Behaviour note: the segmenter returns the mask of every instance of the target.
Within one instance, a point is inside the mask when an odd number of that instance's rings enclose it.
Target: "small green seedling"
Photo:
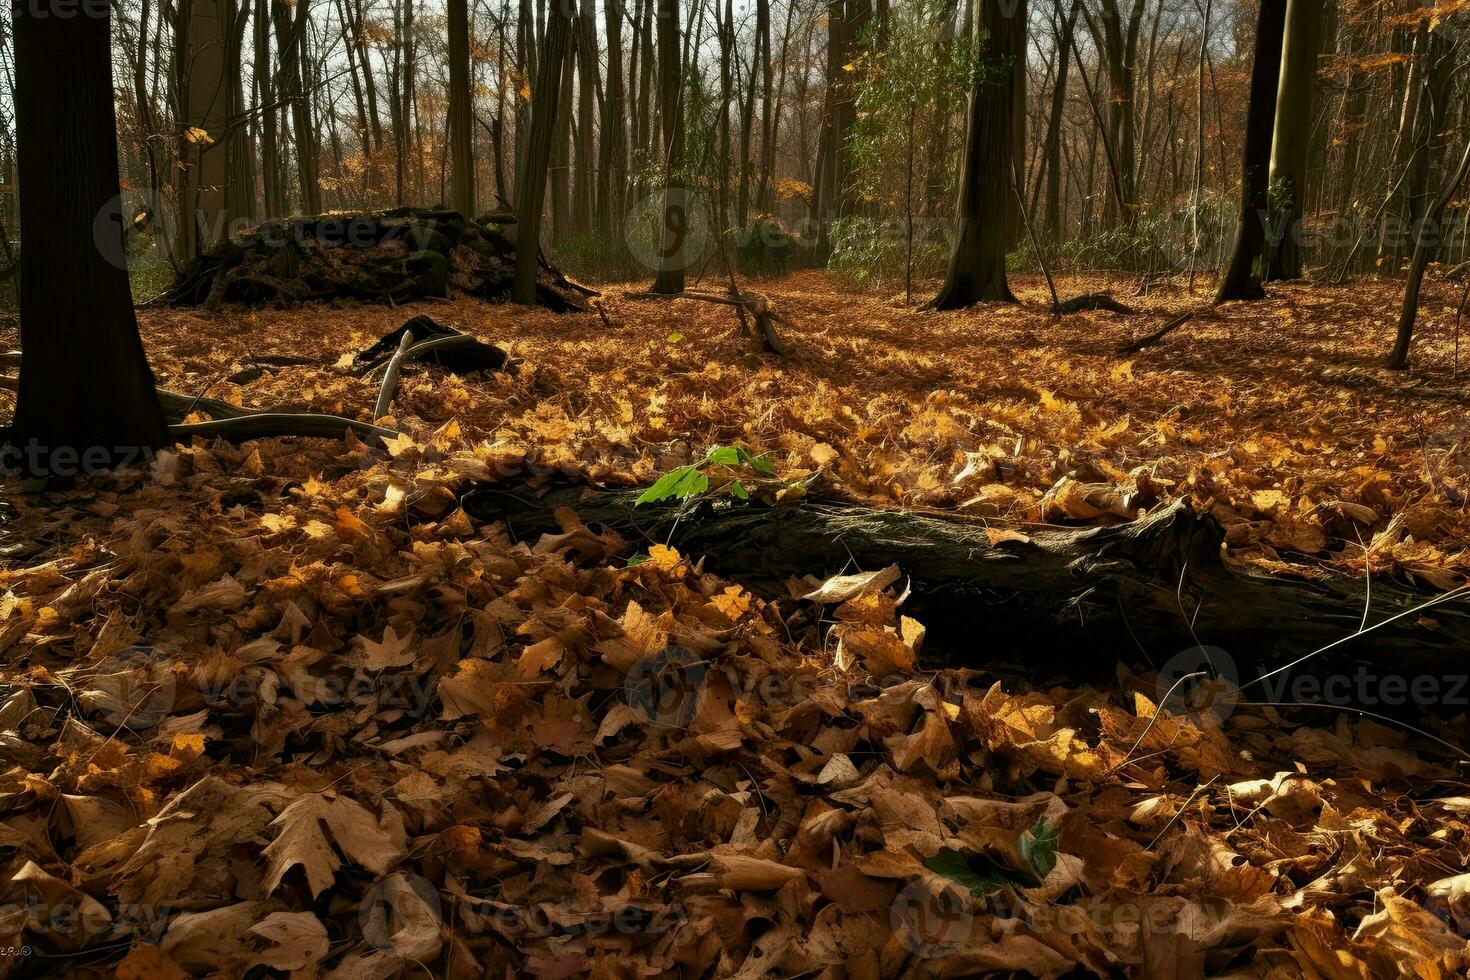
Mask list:
[[[755,455],[738,446],[716,446],[709,450],[704,458],[695,463],[677,468],[664,475],[635,501],[635,506],[671,499],[683,500],[710,492],[712,470],[722,482],[728,471],[746,469],[762,477],[773,477],[777,474],[765,454]],[[751,494],[736,475],[728,475],[728,483],[720,482],[719,489],[728,491],[733,498],[747,500]]]

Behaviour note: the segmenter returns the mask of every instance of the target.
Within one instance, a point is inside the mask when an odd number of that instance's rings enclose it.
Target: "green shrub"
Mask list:
[[[907,243],[902,218],[887,220],[866,215],[835,219],[830,228],[831,252],[827,266],[830,272],[856,288],[875,288],[903,283],[906,276]],[[923,233],[916,229],[913,245],[913,274],[915,281],[943,275],[949,258],[949,246],[942,235]]]
[[[738,270],[742,275],[755,276],[777,276],[785,274],[789,270],[798,246],[796,239],[783,228],[778,219],[768,214],[755,216],[743,229],[734,232],[736,239],[736,262]]]

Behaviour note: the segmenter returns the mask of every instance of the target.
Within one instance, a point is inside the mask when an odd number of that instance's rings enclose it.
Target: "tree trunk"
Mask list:
[[[1061,241],[1060,183],[1061,177],[1060,131],[1064,113],[1071,44],[1081,0],[1073,0],[1069,13],[1061,24],[1057,49],[1058,65],[1041,165],[1045,170],[1044,233],[1048,241],[1054,244]],[[1060,0],[1056,2],[1060,14]]]
[[[930,307],[937,309],[957,309],[983,301],[1016,301],[1007,284],[1005,263],[1009,237],[1006,216],[1010,213],[1014,182],[1014,87],[1016,74],[1024,70],[1027,11],[1024,1],[1013,5],[1011,0],[982,0],[981,16],[976,19],[975,43],[981,57],[968,103],[965,147],[956,213],[956,236],[945,281]]]
[[[1231,259],[1218,284],[1215,301],[1260,299],[1265,295],[1254,272],[1254,264],[1264,248],[1269,192],[1268,177],[1287,0],[1261,0],[1257,20],[1250,91],[1242,155],[1242,170],[1238,221]]]
[[[688,264],[689,203],[683,181],[684,151],[683,92],[681,70],[679,9],[678,0],[657,0],[657,37],[664,187],[661,207],[659,264],[651,291],[662,294],[675,294],[683,291],[685,270]]]
[[[586,232],[594,227],[597,157],[595,147],[596,92],[600,73],[594,0],[580,0],[577,22],[577,77],[578,81],[575,152],[576,165],[572,201],[572,228],[578,232]]]
[[[1401,310],[1395,344],[1387,362],[1389,368],[1400,370],[1406,368],[1416,319],[1421,285],[1426,268],[1437,252],[1439,243],[1443,235],[1439,223],[1445,209],[1470,170],[1470,141],[1467,141],[1465,151],[1455,171],[1448,177],[1442,190],[1417,223],[1415,250],[1409,271]]]
[[[1320,26],[1322,18],[1322,0],[1288,0],[1271,155],[1270,180],[1279,195],[1279,213],[1273,216],[1273,236],[1278,239],[1271,250],[1267,280],[1295,280],[1301,276],[1301,220],[1307,198],[1307,169],[1311,140],[1312,109]]]
[[[124,249],[108,7],[99,6],[83,15],[63,16],[26,4],[17,4],[13,16],[21,225],[24,235],[19,296],[23,364],[10,438],[15,456],[6,461],[32,476],[60,478],[143,459],[168,442],[164,422],[134,316]]]
[[[547,174],[551,157],[554,125],[561,105],[562,65],[565,60],[570,32],[570,19],[565,3],[554,2],[549,5],[547,29],[541,47],[537,72],[537,87],[533,89],[530,130],[526,142],[526,150],[516,181],[517,242],[512,297],[514,302],[525,305],[535,305],[541,220],[544,207]]]
[[[468,0],[447,0],[447,22],[449,69],[449,92],[448,123],[452,162],[451,205],[468,219],[476,216],[476,187],[473,148],[473,115],[470,70],[470,50]]]
[[[255,15],[254,74],[261,106],[260,161],[262,176],[264,215],[268,218],[284,215],[287,209],[282,179],[278,130],[279,118],[276,106],[275,73],[272,66],[271,23],[270,12],[272,0],[256,0]]]
[[[622,56],[622,23],[625,6],[622,0],[605,0],[604,8],[608,53],[608,65],[599,152],[598,212],[597,231],[606,238],[613,236],[625,216],[627,190],[627,135],[626,124],[627,102],[625,95]]]

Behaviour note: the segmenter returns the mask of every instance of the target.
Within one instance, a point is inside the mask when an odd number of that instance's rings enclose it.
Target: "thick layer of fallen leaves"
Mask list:
[[[1304,437],[1341,451],[1371,430],[1386,441],[1406,438],[1411,395],[1384,396],[1381,426],[1365,425],[1366,396],[1287,437],[1289,374],[1234,396],[1234,410],[1205,399],[1209,378],[1178,365],[1203,356],[1201,337],[1134,365],[1131,401],[1102,354],[1032,353],[1025,383],[1024,330],[1051,329],[1080,346],[1117,338],[1124,327],[1101,318],[1056,326],[1015,312],[920,317],[863,300],[848,305],[870,328],[845,327],[831,294],[791,292],[802,352],[790,366],[772,365],[717,316],[610,304],[620,325],[446,305],[440,318],[513,342],[527,362],[516,377],[458,381],[424,369],[408,374],[398,421],[413,436],[374,451],[352,441],[221,443],[161,455],[148,470],[83,480],[74,491],[9,486],[0,574],[0,947],[26,944],[50,968],[125,977],[238,976],[250,969],[332,976],[1058,976],[1072,970],[1154,976],[1456,976],[1470,966],[1470,802],[1453,766],[1399,732],[1349,715],[1278,716],[1270,707],[1239,706],[1220,724],[1179,704],[1160,708],[1157,680],[1120,669],[1116,685],[1072,688],[999,684],[982,670],[920,670],[922,625],[904,617],[894,573],[792,583],[793,597],[773,602],[703,572],[699,557],[616,538],[563,512],[561,534],[515,541],[503,526],[478,524],[456,506],[466,481],[514,473],[526,456],[606,478],[645,476],[722,440],[776,450],[778,468],[825,468],[849,492],[927,501],[1011,492],[1013,516],[1039,508],[1116,398],[1119,417],[1154,435],[1165,403],[1194,404],[1168,438],[1108,436],[1085,457],[1103,474],[1145,466],[1163,496],[1192,486],[1169,467],[1197,467],[1194,487],[1292,496],[1311,478],[1344,494],[1349,476]],[[251,323],[151,313],[146,320],[164,382],[201,388],[236,357],[215,331]],[[264,312],[271,354],[319,351],[326,362],[375,338],[402,316],[373,310]],[[330,368],[291,368],[214,394],[362,414],[371,386]],[[1383,471],[1383,505],[1423,503],[1436,486],[1401,465],[1401,443],[1357,463]],[[1055,864],[1037,884],[1023,876],[1023,834],[1044,822],[1058,829]],[[1297,440],[1270,466],[1244,455],[1203,483],[1232,440]],[[1006,467],[954,481],[987,439],[1023,442]],[[942,870],[962,854],[1010,882],[978,896]],[[993,343],[995,370],[957,341],[968,331]],[[1177,427],[1201,426],[1203,445],[1190,447]],[[264,354],[267,335],[234,334]]]
[[[1019,292],[1029,306],[924,314],[872,296],[836,292],[821,274],[807,273],[764,286],[789,320],[793,357],[775,360],[739,331],[729,309],[699,302],[635,303],[612,288],[604,305],[613,329],[592,313],[567,316],[466,301],[415,307],[490,341],[509,344],[526,362],[519,376],[467,382],[424,371],[405,378],[399,416],[417,432],[454,420],[468,443],[489,441],[505,467],[528,453],[539,466],[642,483],[724,441],[770,451],[783,476],[820,471],[828,491],[893,503],[951,507],[985,517],[1066,522],[1120,519],[1162,498],[1189,495],[1225,523],[1234,552],[1272,567],[1279,561],[1401,577],[1433,589],[1454,587],[1470,568],[1470,421],[1465,408],[1467,377],[1452,379],[1455,283],[1428,283],[1413,372],[1390,372],[1379,365],[1390,343],[1400,286],[1367,280],[1344,287],[1277,285],[1264,303],[1233,304],[1183,327],[1160,346],[1123,359],[1112,350],[1175,312],[1204,302],[1179,290],[1131,299],[1123,282],[1064,280],[1066,294],[1109,288],[1143,312],[1133,317],[1101,312],[1049,318],[1041,283],[1023,279]],[[141,322],[163,384],[191,394],[202,390],[256,407],[296,406],[366,418],[373,408],[373,388],[333,364],[400,324],[409,314],[386,307],[238,312],[144,311]],[[236,386],[225,380],[263,354],[315,356],[323,366],[282,368]]]

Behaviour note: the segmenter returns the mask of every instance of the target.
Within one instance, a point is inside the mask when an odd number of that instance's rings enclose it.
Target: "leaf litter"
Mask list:
[[[462,380],[422,367],[407,370],[395,422],[406,434],[383,449],[310,440],[191,444],[138,469],[84,479],[72,490],[11,492],[0,590],[0,890],[0,945],[28,945],[58,972],[145,977],[275,972],[309,976],[948,976],[990,972],[1315,977],[1450,976],[1470,968],[1469,810],[1456,759],[1366,716],[1239,705],[1225,717],[1161,700],[1159,679],[1120,664],[1114,684],[1045,683],[920,665],[923,625],[902,614],[903,569],[817,569],[786,598],[769,599],[705,572],[699,556],[626,540],[561,512],[561,532],[523,541],[458,509],[471,481],[523,479],[528,464],[593,480],[645,484],[725,443],[764,453],[784,479],[818,475],[824,492],[1020,519],[1111,522],[1180,493],[1218,510],[1240,560],[1453,580],[1465,568],[1455,482],[1409,463],[1411,432],[1440,403],[1426,394],[1398,399],[1369,371],[1381,411],[1367,414],[1326,383],[1308,405],[1291,345],[1333,329],[1316,321],[1292,338],[1236,344],[1281,352],[1272,384],[1237,358],[1217,367],[1230,383],[1181,367],[1225,350],[1209,325],[1170,354],[1122,363],[1076,351],[1125,331],[1104,313],[1061,323],[987,309],[988,352],[962,345],[978,315],[922,317],[795,278],[783,302],[804,327],[794,364],[765,362],[718,316],[680,311],[687,344],[667,346],[668,318],[611,300],[615,324],[457,303],[435,311],[523,358],[517,374]],[[279,353],[322,351],[322,367],[288,366],[211,395],[365,416],[372,386],[327,365],[393,324],[384,310],[142,314],[166,386],[193,391],[235,366],[262,327]],[[1356,300],[1288,286],[1258,313],[1283,320]],[[1052,329],[1055,350],[1025,338]]]

